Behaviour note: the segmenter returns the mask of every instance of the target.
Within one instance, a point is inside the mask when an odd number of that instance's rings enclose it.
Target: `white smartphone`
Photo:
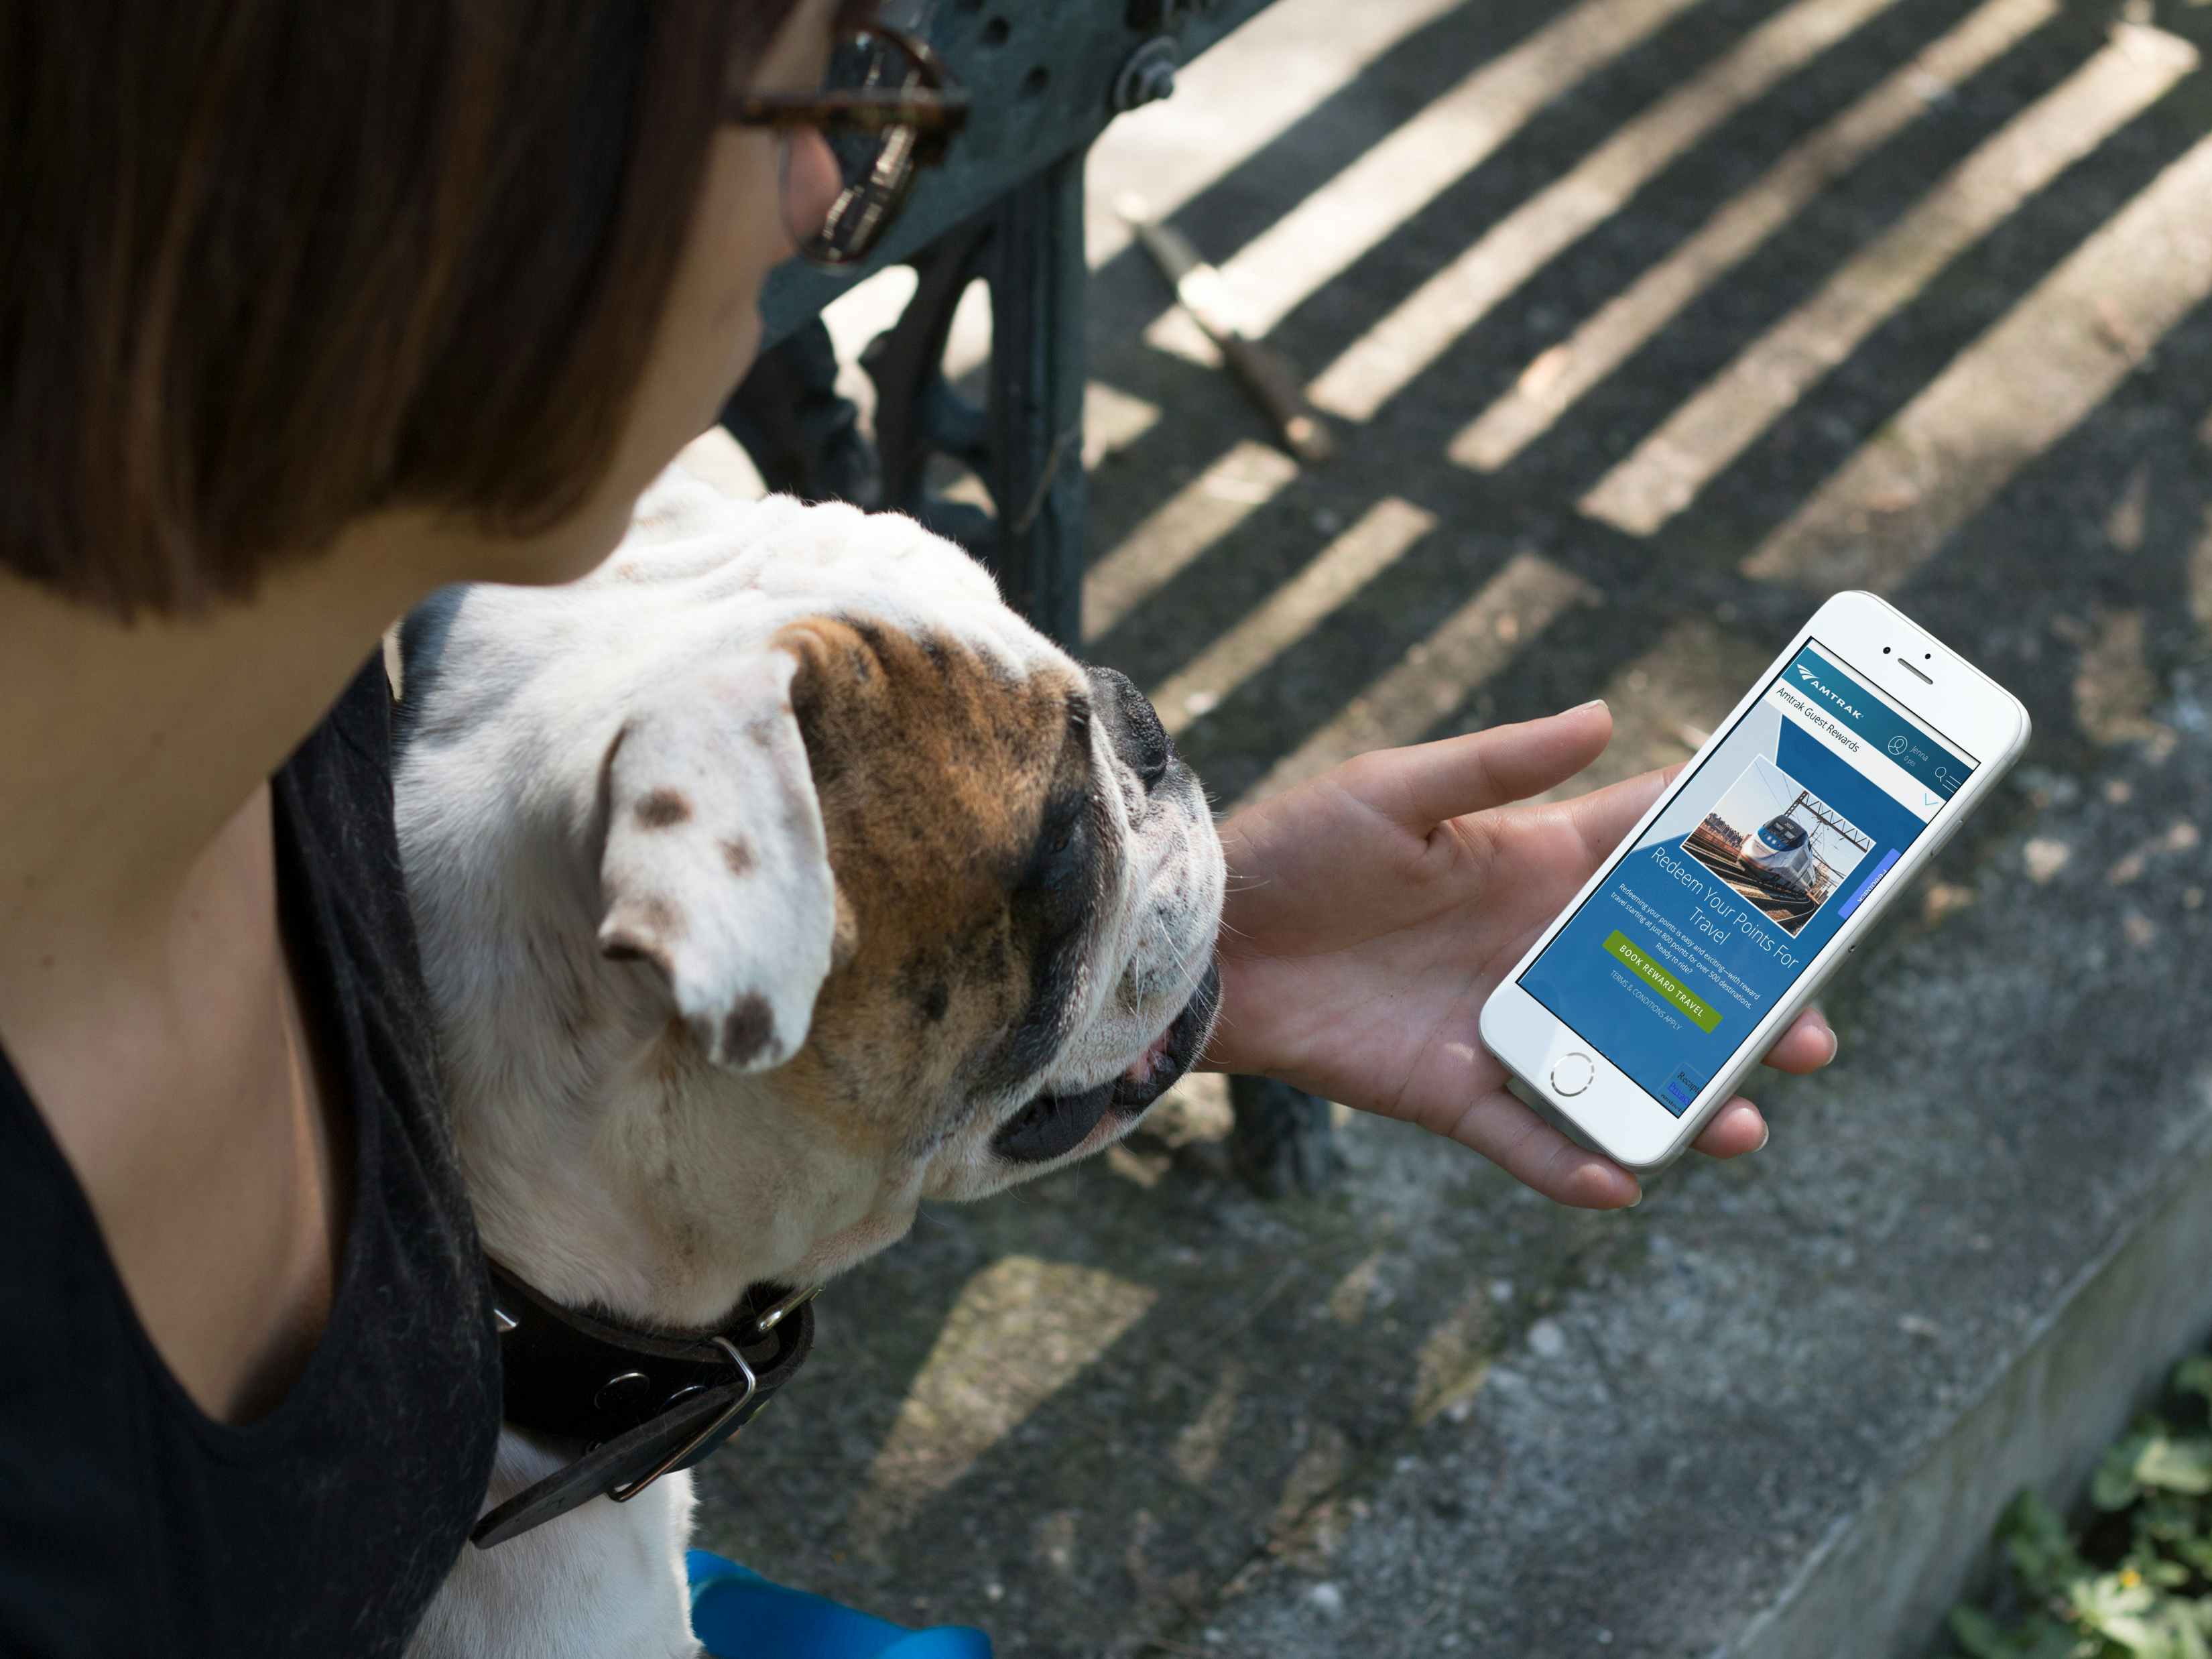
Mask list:
[[[1641,1173],[1662,1168],[1681,1152],[1869,928],[2017,758],[2029,738],[2030,717],[2017,699],[1876,596],[1847,591],[1826,602],[1646,815],[1486,1002],[1479,1024],[1483,1042],[1512,1073],[1516,1091],[1585,1145]]]

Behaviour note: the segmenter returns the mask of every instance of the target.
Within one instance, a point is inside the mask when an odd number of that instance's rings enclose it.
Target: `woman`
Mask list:
[[[419,976],[392,855],[386,702],[373,648],[383,626],[434,586],[459,580],[557,582],[589,568],[617,541],[638,491],[714,414],[755,351],[762,278],[823,225],[841,183],[823,136],[787,118],[821,77],[840,17],[836,0],[355,0],[340,9],[251,0],[0,0],[0,1212],[13,1224],[0,1289],[0,1649],[11,1653],[397,1654],[477,1511],[496,1425],[497,1375],[473,1233],[432,1100]],[[1224,827],[1236,871],[1218,1066],[1262,1073],[1449,1134],[1560,1201],[1605,1207],[1636,1200],[1629,1175],[1572,1147],[1511,1099],[1470,1033],[1486,989],[1660,787],[1653,777],[1542,811],[1504,805],[1567,777],[1603,748],[1610,721],[1597,704],[1551,720],[1359,760]],[[1723,1157],[1764,1141],[1757,1111],[1738,1102],[1700,1142]],[[1784,1039],[1773,1063],[1809,1070],[1835,1046],[1815,1016]]]

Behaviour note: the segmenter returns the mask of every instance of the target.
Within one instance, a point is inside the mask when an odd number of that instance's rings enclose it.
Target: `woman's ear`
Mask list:
[[[791,700],[797,660],[785,650],[763,649],[702,681],[687,681],[684,696],[645,705],[625,722],[604,761],[600,950],[610,958],[646,960],[659,970],[678,1011],[712,1061],[739,1071],[762,1071],[787,1062],[805,1042],[818,989],[830,970],[839,932],[839,909],[818,801]]]

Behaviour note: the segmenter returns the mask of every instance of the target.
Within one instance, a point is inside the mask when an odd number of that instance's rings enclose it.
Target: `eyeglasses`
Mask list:
[[[800,254],[812,264],[833,268],[854,265],[867,258],[902,210],[920,169],[941,163],[950,140],[966,123],[971,100],[944,62],[926,43],[900,30],[875,25],[839,37],[822,90],[811,94],[741,94],[733,100],[725,118],[734,125],[775,129],[812,128],[821,134],[837,165],[842,185],[819,228],[801,238]]]

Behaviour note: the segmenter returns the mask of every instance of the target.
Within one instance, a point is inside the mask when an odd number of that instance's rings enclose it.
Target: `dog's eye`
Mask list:
[[[1012,896],[1017,912],[1041,944],[1066,939],[1082,927],[1091,904],[1090,806],[1086,799],[1079,797],[1054,805],[1040,827],[1029,864],[1015,884]]]
[[[1037,884],[1049,886],[1066,872],[1066,856],[1085,829],[1087,803],[1079,798],[1061,804],[1049,811],[1040,835],[1036,865],[1031,877]]]

